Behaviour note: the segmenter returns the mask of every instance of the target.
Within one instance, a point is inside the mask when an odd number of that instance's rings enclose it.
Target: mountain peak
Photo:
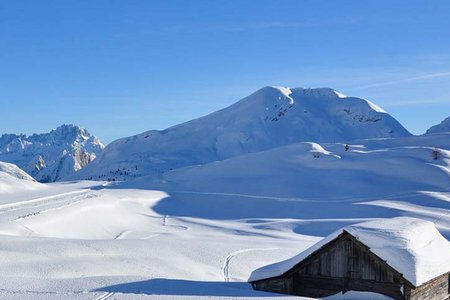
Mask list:
[[[63,140],[72,140],[77,142],[81,142],[91,140],[94,144],[99,144],[103,149],[105,146],[97,137],[90,134],[89,131],[77,125],[67,124],[63,124],[50,132],[49,134],[59,138]]]
[[[295,93],[300,94],[307,96],[311,96],[318,97],[323,98],[321,97],[338,98],[347,98],[347,96],[331,88],[321,87],[323,88],[307,88],[297,87],[299,88],[294,88],[292,89]]]
[[[355,106],[353,105],[365,105],[375,112],[387,114],[385,110],[371,101],[366,99],[354,97],[350,97],[334,89],[325,87],[319,88],[302,88],[304,87],[291,88],[283,86],[267,86],[238,102],[253,100],[254,101],[258,99],[269,99],[272,101],[280,100],[283,98],[288,101],[290,105],[292,105],[302,99],[308,99],[312,101],[321,101],[322,105],[328,106],[331,103],[325,103],[331,101],[347,101],[348,105]]]
[[[261,89],[259,90],[261,91],[273,89],[278,91],[285,95],[287,97],[294,93],[300,95],[317,97],[342,98],[347,98],[347,96],[342,93],[335,90],[331,88],[304,88],[302,87],[292,88],[284,86],[268,86]]]
[[[292,92],[290,88],[289,87],[281,86],[269,86],[265,88],[270,88],[275,89],[279,91],[287,96],[289,96]]]
[[[77,125],[69,124],[63,124],[59,126],[55,129],[51,131],[53,132],[81,132],[86,131],[86,130]]]
[[[97,155],[105,146],[97,137],[93,136],[86,130],[76,125],[68,124],[64,124],[47,133],[27,135],[4,134],[0,138],[0,160],[16,164],[39,181],[56,181],[82,168],[93,160]]]
[[[348,97],[330,88],[309,89],[274,86],[267,86],[242,99],[230,106],[208,115],[169,128],[162,131],[148,131],[142,134],[118,140],[110,144],[94,162],[74,177],[85,179],[112,179],[119,180],[152,174],[159,175],[171,169],[221,160],[248,153],[257,152],[299,142],[344,142],[357,139],[398,137],[411,135],[398,121],[374,104],[366,100],[354,97]]]

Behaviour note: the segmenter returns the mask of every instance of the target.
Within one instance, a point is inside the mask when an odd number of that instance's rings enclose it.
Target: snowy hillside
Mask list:
[[[450,117],[448,117],[439,124],[433,126],[429,128],[426,132],[426,134],[440,133],[445,132],[450,132]]]
[[[24,180],[35,181],[31,176],[24,171],[20,169],[20,168],[13,164],[9,163],[1,162],[0,160],[0,172],[5,173],[13,177]]]
[[[3,271],[0,281],[0,298],[41,299],[141,299],[145,298],[168,299],[279,298],[279,295],[252,290],[247,281],[252,272],[266,265],[290,259],[340,228],[366,221],[385,223],[392,217],[413,217],[432,222],[443,237],[450,239],[450,132],[411,136],[395,119],[367,100],[346,97],[330,89],[311,89],[265,88],[239,102],[214,114],[161,131],[152,131],[114,142],[91,163],[75,174],[79,178],[91,178],[99,181],[56,182],[45,184],[33,181],[14,165],[0,164],[0,267]],[[68,175],[81,163],[73,155],[82,145],[85,152],[93,153],[102,147],[98,140],[76,127],[66,126],[44,136],[16,137],[16,142],[9,142],[3,155],[18,156],[19,150],[38,149],[45,144],[49,154],[62,153],[61,168],[47,167],[41,171]],[[387,299],[381,295],[350,292],[327,299]],[[435,228],[429,236],[438,234]]]
[[[0,138],[0,161],[9,162],[15,164],[39,181],[46,182],[51,182],[67,176],[82,168],[92,161],[104,147],[101,141],[84,129],[73,125],[62,125],[49,133],[39,134],[34,134],[30,136],[11,134],[3,134]]]
[[[118,140],[110,144],[95,162],[71,178],[88,179],[112,179],[119,180],[130,179],[144,175],[158,175],[176,168],[221,160],[247,153],[252,153],[302,141],[323,142],[347,141],[364,138],[387,138],[408,136],[411,134],[388,114],[376,105],[366,100],[345,96],[329,88],[312,89],[273,87],[265,87],[231,106],[201,118],[172,127],[162,131],[150,131],[134,136]]]
[[[167,172],[159,181],[152,177],[142,177],[132,181],[113,183],[85,181],[43,184],[22,180],[43,187],[24,190],[17,185],[13,193],[0,191],[0,267],[4,271],[0,283],[0,298],[41,299],[145,299],[221,299],[225,298],[254,299],[278,299],[280,295],[254,291],[246,281],[255,269],[292,258],[336,230],[357,223],[401,216],[413,217],[431,221],[446,239],[450,239],[450,133],[387,139],[354,140],[347,150],[344,143],[323,143],[301,142],[200,165],[181,168]],[[386,299],[377,295],[351,292],[330,299]],[[434,160],[433,152],[436,147],[442,154]]]
[[[158,189],[179,191],[168,201],[163,201],[153,208],[163,214],[167,213],[206,218],[216,217],[223,218],[319,218],[338,219],[344,217],[380,217],[392,215],[388,210],[378,211],[367,205],[385,206],[387,202],[371,202],[378,197],[383,200],[402,199],[394,206],[408,209],[408,201],[421,205],[436,205],[427,191],[435,191],[450,192],[450,151],[450,134],[392,139],[358,141],[350,145],[347,152],[343,144],[331,144],[299,143],[203,165],[183,168],[166,173]],[[433,150],[436,146],[440,148],[441,158],[436,161],[433,157]],[[139,181],[149,187],[155,187],[155,183],[149,183],[145,177]],[[216,196],[213,205],[209,205],[212,196]],[[357,201],[365,205],[353,205]],[[236,210],[229,208],[234,206],[240,208]],[[186,204],[190,194],[192,198]]]
[[[10,163],[0,162],[0,196],[8,194],[16,193],[20,191],[27,191],[39,189],[43,188],[43,185],[36,182],[32,177],[22,170],[15,165]],[[4,199],[0,199],[0,204],[1,204]]]

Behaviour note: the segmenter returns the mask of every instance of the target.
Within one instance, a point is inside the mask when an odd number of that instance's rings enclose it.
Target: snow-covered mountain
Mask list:
[[[3,197],[1,195],[8,195],[8,197],[13,193],[20,191],[24,191],[27,193],[33,190],[38,190],[44,188],[43,185],[35,181],[31,176],[21,169],[14,164],[2,162],[0,161],[0,198],[2,198],[0,201],[0,207],[3,200],[7,200]]]
[[[446,239],[450,239],[450,132],[415,136],[402,136],[395,138],[378,138],[336,142],[285,141],[275,133],[283,133],[282,121],[293,123],[286,115],[282,120],[252,128],[268,128],[260,145],[254,137],[255,151],[215,161],[191,165],[164,172],[159,179],[151,176],[113,183],[86,181],[59,182],[45,184],[19,179],[0,171],[0,266],[2,270],[0,298],[15,297],[34,299],[38,294],[51,299],[55,297],[101,299],[112,298],[129,299],[139,297],[153,298],[184,299],[188,296],[196,299],[251,298],[278,299],[280,295],[253,291],[247,280],[252,272],[264,266],[292,258],[336,230],[366,221],[384,224],[394,217],[413,217],[432,222]],[[180,125],[145,138],[145,134],[123,140],[117,152],[108,154],[116,173],[127,177],[136,156],[147,150],[153,160],[143,161],[137,168],[151,174],[162,154],[157,152],[177,146],[164,163],[169,166],[172,161],[189,163],[202,157],[194,152],[209,146],[214,136],[220,136],[215,129],[218,123],[209,126],[210,133],[198,127],[220,117],[224,128],[238,130],[236,123],[255,124],[236,114],[235,119],[224,119],[229,108],[210,116]],[[358,294],[351,299],[386,299],[375,294]],[[411,228],[411,222],[402,222],[400,228]],[[382,118],[396,124],[388,115],[380,113]],[[378,115],[377,111],[368,108],[364,113]],[[222,158],[214,153],[204,159]],[[184,129],[185,136],[171,132]],[[133,152],[127,152],[126,145],[132,145]],[[108,168],[106,159],[99,167]],[[338,295],[326,299],[343,299]],[[429,237],[439,234],[434,229]],[[325,125],[330,115],[325,113]],[[225,142],[220,150],[227,150]],[[272,148],[258,151],[263,146]]]
[[[18,179],[33,181],[35,181],[35,179],[33,178],[28,174],[24,171],[15,165],[14,164],[2,162],[0,160],[0,172],[7,174]]]
[[[0,297],[34,299],[40,294],[50,299],[54,297],[92,299],[119,298],[184,299],[188,296],[195,299],[250,298],[279,299],[281,295],[256,292],[246,282],[252,272],[260,267],[292,258],[336,230],[362,221],[387,222],[393,217],[413,217],[433,222],[443,236],[450,239],[450,132],[389,139],[373,139],[350,142],[348,150],[343,143],[323,143],[301,142],[196,166],[191,166],[167,172],[159,182],[144,178],[111,184],[89,181],[42,184],[27,190],[18,181],[34,184],[38,183],[17,179],[2,193],[0,176],[0,242],[2,271]],[[380,299],[376,294],[364,295],[357,294],[350,299]],[[437,146],[442,154],[439,159],[434,159],[432,153]],[[402,222],[403,228],[410,228],[411,223]],[[433,230],[430,239],[438,233]]]
[[[34,134],[30,136],[11,134],[3,134],[0,138],[0,161],[10,162],[16,165],[39,181],[44,182],[56,181],[73,173],[82,168],[95,159],[98,154],[104,147],[103,143],[96,137],[91,135],[88,131],[77,126],[71,125],[62,125],[49,133],[39,134]]]
[[[155,130],[118,140],[110,144],[92,164],[73,177],[80,179],[109,179],[122,180],[150,174],[156,175],[181,167],[221,160],[247,153],[252,153],[302,141],[323,142],[333,142],[369,138],[385,138],[409,136],[410,134],[400,123],[379,107],[367,100],[347,96],[328,88],[313,89],[276,87],[266,87],[226,108],[206,116],[160,131]]]
[[[448,117],[440,123],[429,128],[426,132],[426,134],[441,133],[446,132],[450,132],[450,117]]]

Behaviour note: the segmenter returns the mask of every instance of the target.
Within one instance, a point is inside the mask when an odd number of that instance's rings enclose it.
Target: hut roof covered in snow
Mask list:
[[[376,255],[385,261],[390,266],[399,272],[408,281],[416,287],[450,271],[450,242],[443,237],[432,222],[408,217],[396,217],[398,218],[374,220],[348,226],[331,234],[293,258],[263,267],[254,271],[249,278],[251,282],[272,277],[280,276],[334,240],[345,231],[367,246]]]

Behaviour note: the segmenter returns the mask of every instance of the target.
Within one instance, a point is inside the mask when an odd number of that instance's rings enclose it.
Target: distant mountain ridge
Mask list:
[[[292,89],[285,87],[265,87],[247,97],[228,107],[208,115],[161,131],[153,130],[126,138],[119,139],[108,145],[94,162],[70,178],[79,179],[97,179],[124,180],[146,175],[160,175],[169,170],[226,159],[243,154],[261,151],[302,141],[317,142],[343,142],[356,139],[401,137],[411,135],[400,123],[382,109],[371,102],[360,98],[348,97],[330,88],[307,89],[301,88]]]
[[[105,146],[97,137],[93,136],[86,130],[74,125],[63,125],[48,133],[28,135],[20,134],[3,134],[0,138],[0,161],[12,163],[16,165],[32,176],[37,180],[43,182],[53,182],[69,175],[82,168],[95,159],[98,154]]]
[[[450,116],[445,119],[439,124],[433,126],[429,128],[426,132],[426,134],[439,133],[450,132]]]

